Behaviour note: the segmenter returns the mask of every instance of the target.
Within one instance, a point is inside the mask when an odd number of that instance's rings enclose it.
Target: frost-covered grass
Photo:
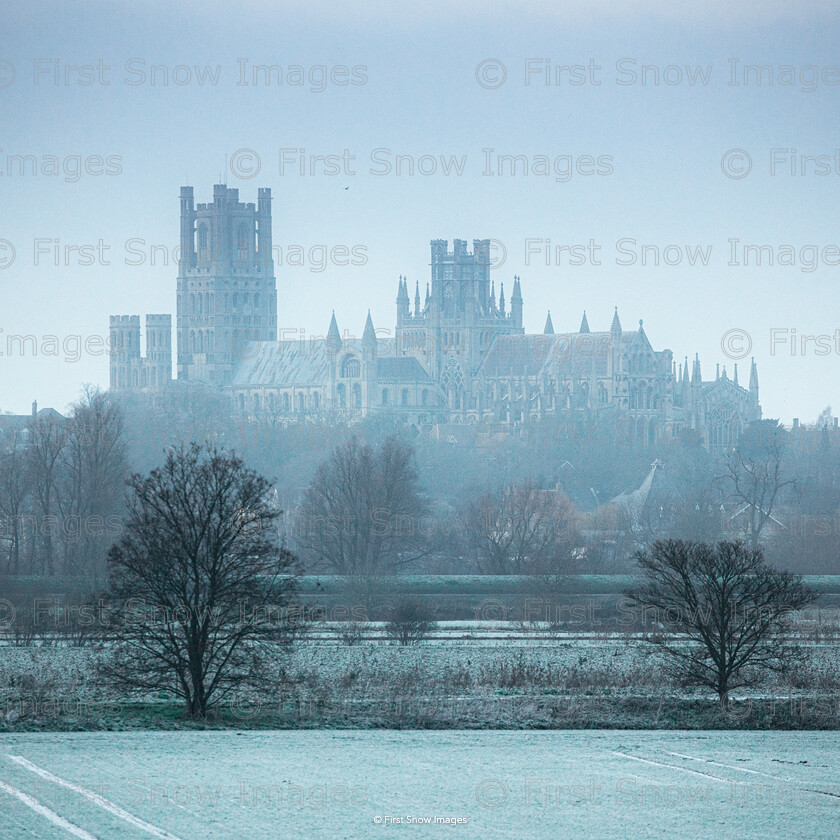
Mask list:
[[[656,652],[641,642],[558,635],[506,644],[502,638],[448,638],[405,648],[367,632],[364,640],[348,645],[314,636],[277,657],[275,686],[258,694],[243,691],[221,705],[210,726],[449,727],[546,728],[569,727],[673,727],[840,728],[840,647],[833,645],[811,646],[812,661],[786,677],[740,697],[734,708],[723,708],[705,692],[687,692],[666,679]],[[72,729],[171,728],[179,725],[178,698],[166,693],[134,696],[120,695],[96,678],[96,662],[110,651],[105,647],[4,647],[0,662],[0,729]]]
[[[161,836],[182,840],[274,840],[280,838],[364,840],[379,837],[517,838],[521,840],[679,837],[780,840],[836,838],[840,808],[840,739],[832,733],[668,732],[463,732],[235,732],[102,733],[0,735],[0,783],[34,797],[44,807],[99,840],[153,836],[135,822],[141,819]],[[5,790],[0,791],[3,837],[12,840],[71,836]],[[432,823],[435,818],[462,820],[461,824]]]

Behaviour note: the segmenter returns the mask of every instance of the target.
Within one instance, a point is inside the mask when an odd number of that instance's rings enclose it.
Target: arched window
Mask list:
[[[409,402],[409,394],[408,389],[403,389],[401,396],[401,406],[408,406]]]
[[[355,408],[362,408],[362,397],[361,386],[358,384],[354,384],[352,394],[353,392],[353,404]]]
[[[338,401],[339,408],[346,408],[346,390],[344,384],[340,382],[336,389],[336,393]]]
[[[384,406],[388,405],[389,401],[389,396],[388,389],[383,389],[381,396],[381,404]]]
[[[342,370],[341,374],[342,378],[358,378],[360,375],[360,362],[358,358],[351,357],[347,357],[342,364]]]
[[[421,398],[421,402],[422,406],[427,406],[428,404],[428,390],[426,389],[425,388],[422,392]]]
[[[290,411],[290,396],[288,392],[283,394],[283,410],[287,412]]]

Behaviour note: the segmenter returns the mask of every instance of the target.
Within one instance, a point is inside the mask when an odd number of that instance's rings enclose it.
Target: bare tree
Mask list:
[[[37,520],[42,524],[38,530],[37,541],[42,553],[40,565],[42,572],[49,576],[55,575],[55,547],[54,536],[58,529],[54,527],[53,517],[59,505],[57,494],[60,481],[61,461],[62,454],[67,441],[63,418],[58,415],[52,417],[35,415],[31,421],[28,454],[32,469],[33,483],[33,493],[36,502]]]
[[[763,529],[773,518],[773,514],[784,490],[796,486],[796,480],[788,477],[786,469],[786,448],[783,440],[784,430],[777,424],[762,423],[753,427],[753,437],[727,455],[726,470],[722,480],[735,504],[741,508],[735,512],[744,522],[745,537],[752,547],[758,547]]]
[[[94,580],[104,578],[106,553],[122,511],[123,486],[126,467],[122,415],[120,409],[110,396],[98,389],[86,388],[81,398],[73,407],[69,421],[67,443],[60,451],[62,483],[57,495],[64,533],[65,571],[71,574],[84,576]]]
[[[237,690],[263,686],[269,677],[270,649],[275,644],[288,641],[294,628],[287,605],[292,586],[293,557],[281,544],[277,522],[280,512],[271,503],[271,483],[245,466],[234,453],[193,444],[170,449],[164,464],[145,477],[135,473],[130,479],[129,515],[122,540],[110,550],[109,565],[116,613],[115,628],[121,645],[104,672],[120,686],[133,690],[168,691],[183,699],[188,715],[203,718],[212,707]]]
[[[21,558],[27,537],[26,522],[32,521],[29,515],[29,501],[32,490],[32,469],[26,454],[26,436],[22,430],[14,430],[10,436],[6,450],[0,454],[0,509],[5,523],[4,534],[8,544],[7,569],[11,574],[21,574]]]
[[[717,545],[668,540],[655,542],[650,553],[639,553],[638,562],[646,581],[644,585],[628,593],[647,625],[651,621],[663,627],[648,638],[666,654],[669,670],[687,685],[699,685],[714,689],[723,701],[733,689],[755,685],[765,677],[767,671],[784,672],[801,657],[801,651],[784,638],[790,611],[804,608],[816,599],[817,593],[805,587],[800,577],[771,568],[765,561],[761,550],[745,546],[741,541],[720,541]]]
[[[426,550],[427,541],[424,536],[425,501],[420,496],[412,449],[392,435],[377,448],[362,444],[354,437],[334,450],[326,461],[319,466],[296,516],[295,536],[308,561],[340,575],[367,577],[391,573],[421,556]]]
[[[466,518],[465,536],[468,554],[483,574],[530,574],[549,575],[569,570],[573,548],[577,541],[574,507],[566,496],[556,491],[539,490],[531,481],[518,485],[509,485],[496,492],[480,496],[469,508]]]

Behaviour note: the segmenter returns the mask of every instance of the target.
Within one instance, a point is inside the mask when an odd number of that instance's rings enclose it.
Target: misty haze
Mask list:
[[[0,275],[4,297],[0,356],[0,836],[11,838],[214,840],[407,837],[518,838],[834,838],[840,785],[840,453],[837,194],[838,14],[830,3],[529,3],[300,3],[89,5],[13,1],[0,45]]]

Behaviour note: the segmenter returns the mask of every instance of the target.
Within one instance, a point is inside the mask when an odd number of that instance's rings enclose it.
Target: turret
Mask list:
[[[523,301],[521,291],[520,278],[515,275],[513,293],[511,299],[511,318],[514,327],[521,328],[523,319]]]
[[[180,240],[179,273],[183,274],[187,270],[195,266],[196,260],[194,230],[196,217],[195,213],[193,188],[189,186],[182,186],[180,190]]]
[[[410,304],[406,280],[400,274],[398,289],[398,294],[396,299],[397,309],[397,319],[399,325],[410,316],[409,308]]]
[[[258,188],[257,235],[258,264],[267,277],[273,277],[274,269],[272,249],[271,192],[271,188]]]
[[[610,331],[612,336],[614,340],[620,339],[622,334],[622,329],[616,305]]]
[[[368,312],[361,343],[364,355],[370,355],[372,358],[376,358],[377,348],[377,339],[369,309]]]
[[[758,403],[759,393],[759,387],[756,363],[755,362],[754,357],[751,358],[751,368],[749,386],[749,391],[754,400]]]
[[[146,381],[149,387],[160,388],[170,384],[172,377],[172,319],[170,314],[146,314],[146,352],[145,363],[147,375]]]
[[[335,315],[333,310],[326,340],[326,347],[328,355],[335,356],[340,351],[343,345]]]

